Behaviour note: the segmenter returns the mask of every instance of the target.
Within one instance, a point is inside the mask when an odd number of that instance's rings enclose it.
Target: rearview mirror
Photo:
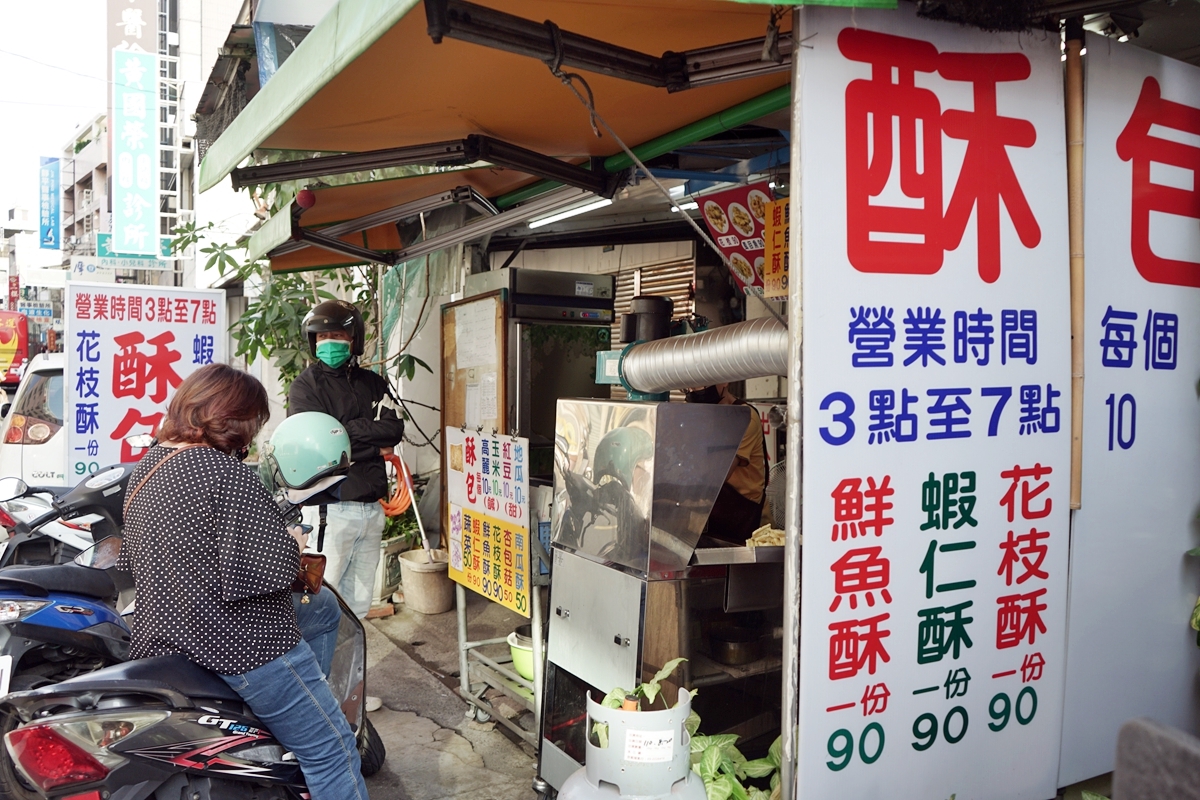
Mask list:
[[[28,486],[22,479],[14,477],[5,477],[0,479],[0,501],[7,501],[24,495],[28,491]]]
[[[4,402],[0,407],[0,417],[7,417],[11,408],[12,404],[9,402]]]
[[[117,536],[110,536],[103,539],[91,547],[79,553],[73,561],[78,565],[96,569],[108,569],[116,565],[122,546],[122,539]]]

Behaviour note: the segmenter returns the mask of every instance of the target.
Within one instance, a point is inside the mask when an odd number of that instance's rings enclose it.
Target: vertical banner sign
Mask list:
[[[60,235],[60,163],[58,158],[42,157],[40,161],[39,180],[39,248],[56,250],[61,248]]]
[[[729,261],[733,276],[744,291],[762,293],[765,258],[765,236],[767,221],[767,208],[773,197],[769,183],[765,181],[705,196],[698,200],[704,220],[718,247]]]
[[[526,617],[530,616],[529,484],[526,472],[528,439],[484,434],[447,426],[444,437],[449,515],[449,575],[454,581]]]
[[[767,207],[767,220],[765,232],[765,259],[763,275],[764,287],[764,296],[770,298],[786,298],[788,294],[789,261],[790,257],[790,203],[788,197],[781,200],[769,203]]]
[[[10,311],[17,311],[20,299],[20,279],[18,275],[8,275],[8,290],[7,309]]]
[[[1055,795],[1062,705],[1068,550],[1070,336],[1065,149],[1060,51],[1057,34],[995,34],[917,18],[910,8],[891,13],[809,8],[799,109],[803,147],[804,438],[803,518],[804,544],[798,783],[801,797],[974,798],[978,800],[1040,800]]]
[[[69,281],[66,288],[65,352],[68,405],[66,409],[68,482],[73,484],[101,467],[118,462],[137,461],[144,451],[125,442],[126,437],[155,431],[177,386],[191,373],[205,364],[225,361],[225,304],[223,291],[137,285],[93,284]]]
[[[1195,389],[1200,370],[1200,68],[1098,36],[1087,40],[1085,123],[1085,251],[1086,255],[1084,440],[1081,506],[1074,516],[1068,655],[1060,786],[1112,770],[1118,729],[1128,718],[1145,717],[1194,731],[1198,719],[1193,697],[1200,656],[1188,617],[1200,588],[1199,564],[1182,554],[1196,546],[1196,511],[1200,504],[1200,412]]]
[[[122,254],[156,256],[159,250],[158,211],[157,102],[158,59],[156,55],[128,50],[113,50],[113,111],[110,138],[113,156],[110,166],[112,173],[112,225],[115,249]]]

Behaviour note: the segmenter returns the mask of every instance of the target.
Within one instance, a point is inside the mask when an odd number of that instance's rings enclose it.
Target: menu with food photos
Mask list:
[[[705,196],[699,200],[703,218],[719,249],[728,261],[732,274],[742,288],[749,292],[762,293],[764,284],[765,240],[768,206],[773,200],[772,190],[766,181]]]

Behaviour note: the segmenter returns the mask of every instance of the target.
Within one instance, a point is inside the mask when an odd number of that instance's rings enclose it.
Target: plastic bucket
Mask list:
[[[400,554],[401,579],[406,607],[414,611],[424,614],[438,614],[448,611],[453,606],[454,586],[448,575],[448,553],[440,549],[428,551],[417,549]],[[427,551],[433,560],[431,564],[427,558]]]
[[[521,637],[515,630],[506,638],[510,649],[514,671],[527,680],[534,680],[534,663],[531,639],[527,645],[519,641]]]

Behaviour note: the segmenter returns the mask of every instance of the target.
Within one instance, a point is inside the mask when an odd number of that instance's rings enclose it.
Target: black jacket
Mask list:
[[[347,479],[341,483],[339,496],[342,501],[373,502],[386,496],[387,489],[385,462],[378,452],[381,447],[395,447],[403,436],[404,424],[391,407],[380,407],[381,403],[389,394],[385,380],[374,372],[352,365],[335,370],[320,362],[310,366],[293,381],[289,391],[288,415],[309,411],[323,412],[337,418],[345,427],[350,438],[352,464]]]

